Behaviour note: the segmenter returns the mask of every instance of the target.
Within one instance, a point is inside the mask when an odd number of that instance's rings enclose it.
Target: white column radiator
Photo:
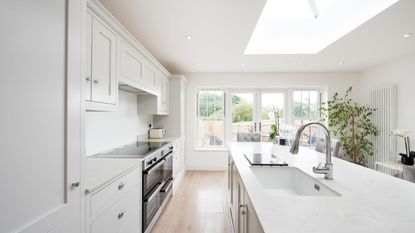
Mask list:
[[[375,113],[373,114],[372,119],[373,122],[379,130],[379,135],[370,137],[373,143],[375,151],[374,156],[370,156],[367,161],[369,168],[375,169],[375,161],[387,161],[396,160],[396,138],[393,136],[391,136],[391,131],[396,129],[396,114],[397,110],[396,103],[397,105],[396,96],[396,85],[388,85],[370,90],[369,95],[370,106],[377,109]],[[379,171],[390,174],[392,175],[392,171],[379,166]]]

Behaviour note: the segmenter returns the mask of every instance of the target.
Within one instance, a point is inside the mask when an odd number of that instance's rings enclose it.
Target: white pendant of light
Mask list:
[[[394,4],[400,0],[267,0],[267,1],[245,50],[245,54],[314,54],[318,53],[348,33]]]

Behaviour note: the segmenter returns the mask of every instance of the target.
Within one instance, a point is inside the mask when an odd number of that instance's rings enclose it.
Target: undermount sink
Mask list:
[[[273,196],[335,196],[341,196],[337,192],[331,189],[315,179],[300,170],[296,168],[288,167],[250,167],[253,173],[267,194]]]

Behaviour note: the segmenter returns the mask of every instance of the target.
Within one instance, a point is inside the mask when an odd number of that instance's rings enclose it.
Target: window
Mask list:
[[[225,143],[224,123],[225,115],[225,96],[224,91],[220,90],[200,90],[197,94],[197,109],[196,132],[196,145],[198,148],[205,149],[223,148]]]
[[[316,90],[293,90],[293,124],[295,128],[297,128],[306,123],[320,121],[320,113],[319,109],[321,101],[321,93]],[[306,129],[303,133],[301,140],[302,145],[315,145],[317,138],[321,137],[320,127],[312,126]]]

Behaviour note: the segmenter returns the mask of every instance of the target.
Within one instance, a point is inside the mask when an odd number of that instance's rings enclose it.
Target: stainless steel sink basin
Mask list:
[[[296,168],[288,167],[251,167],[251,169],[254,174],[266,193],[272,196],[336,196],[340,196],[340,194],[333,190],[307,174]]]

